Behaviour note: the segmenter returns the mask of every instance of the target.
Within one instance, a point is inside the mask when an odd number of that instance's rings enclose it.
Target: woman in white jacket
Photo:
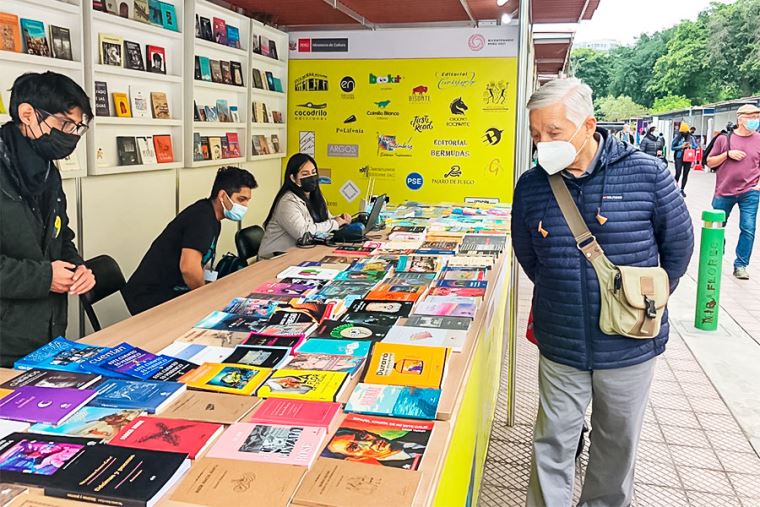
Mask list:
[[[283,185],[275,197],[268,216],[264,223],[265,231],[259,251],[259,256],[266,259],[291,248],[307,233],[314,235],[332,232],[342,226],[351,222],[351,216],[347,214],[332,216],[329,212],[319,186],[319,179],[316,161],[308,155],[299,152],[290,158],[287,165]]]

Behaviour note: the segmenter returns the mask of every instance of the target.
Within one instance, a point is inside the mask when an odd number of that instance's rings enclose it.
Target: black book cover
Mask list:
[[[70,30],[67,28],[50,25],[51,45],[53,56],[58,59],[73,60],[72,50],[70,36]]]
[[[213,41],[213,32],[211,23],[210,18],[200,17],[200,24],[201,38],[208,41]]]
[[[377,326],[366,324],[361,324],[330,320],[325,320],[309,338],[313,338],[359,340],[380,341],[386,336],[390,327]]]
[[[129,69],[144,71],[145,67],[140,46],[139,44],[129,41],[124,41],[125,53],[126,54],[125,61],[125,67]]]
[[[398,321],[399,317],[395,315],[376,313],[346,313],[340,320],[344,322],[349,322],[357,324],[366,324],[375,326],[392,327]]]
[[[194,100],[194,121],[201,121],[200,114],[198,107],[196,102]]]
[[[95,81],[95,112],[96,116],[110,116],[110,112],[108,88],[106,82]]]
[[[135,137],[119,136],[116,138],[117,144],[118,158],[120,166],[129,165],[140,165],[140,156],[137,149]]]
[[[353,302],[349,309],[350,313],[377,313],[390,315],[394,315],[400,317],[408,317],[412,311],[413,303],[405,301],[380,301],[358,300]]]
[[[264,88],[263,83],[263,81],[261,73],[259,69],[254,68],[252,71],[252,75],[254,83],[255,88],[262,89]]]
[[[216,83],[223,83],[223,79],[222,74],[220,60],[210,60],[210,64],[212,73],[212,81]]]
[[[199,56],[196,55],[194,59],[194,79],[198,80],[202,80],[202,75],[200,65],[200,60]]]
[[[274,59],[277,60],[279,59],[278,56],[276,44],[274,40],[269,40],[269,56]]]
[[[195,17],[195,34],[196,38],[201,38],[200,15],[196,14]],[[196,58],[197,60],[197,55]]]
[[[194,132],[193,137],[193,161],[200,161],[204,160],[203,155],[201,140],[201,136],[199,132]],[[197,106],[195,109],[197,115]]]
[[[240,62],[231,62],[231,69],[233,84],[239,86],[244,86],[244,83],[242,71],[242,66]]]
[[[83,450],[89,446],[95,446],[100,439],[78,438],[65,436],[34,434],[30,433],[12,433],[0,439],[0,474],[3,482],[12,482],[26,485],[41,486],[46,486],[61,473],[63,467],[76,459]]]
[[[222,76],[222,80],[224,84],[233,84],[232,76],[231,71],[230,62],[226,61],[221,61],[220,63]]]
[[[464,317],[438,316],[413,315],[406,321],[405,326],[410,327],[417,327],[441,329],[454,330],[468,330],[471,323],[472,323],[472,319]]]
[[[244,345],[272,346],[295,347],[302,338],[299,336],[270,336],[253,333],[245,340]]]
[[[49,370],[39,369],[34,369],[22,372],[17,376],[0,385],[0,388],[14,390],[23,386],[31,386],[57,388],[67,388],[82,389],[91,385],[102,377],[97,374],[92,374]]]
[[[271,91],[275,91],[274,78],[274,77],[272,73],[273,72],[267,71],[265,73],[268,89]]]
[[[283,305],[276,308],[268,321],[268,325],[288,325],[300,323],[317,324],[321,322],[332,307],[329,305],[318,303],[295,303],[287,305]]]
[[[187,454],[181,453],[151,451],[103,444],[89,447],[73,460],[64,465],[45,487],[45,495],[61,498],[122,507],[144,507],[155,502],[168,483],[172,482],[175,475],[181,475],[189,469],[190,464]],[[162,438],[172,438],[170,432]]]
[[[290,352],[290,348],[276,348],[264,346],[248,345],[239,345],[234,350],[223,362],[226,363],[239,364],[267,368],[272,368],[278,365]]]
[[[176,382],[187,373],[197,368],[198,365],[183,359],[177,358],[171,358],[174,359],[151,376],[148,380],[151,380],[167,382]]]

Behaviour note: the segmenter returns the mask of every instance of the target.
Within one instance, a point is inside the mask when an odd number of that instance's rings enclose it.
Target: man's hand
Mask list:
[[[662,156],[662,152],[661,150],[657,150],[656,155],[657,157],[661,157]]]
[[[334,218],[340,227],[347,224],[350,224],[352,219],[351,219],[350,215],[344,213],[335,217]]]
[[[728,157],[736,161],[740,161],[742,160],[746,157],[746,153],[740,150],[730,150],[728,153]]]
[[[87,293],[95,286],[96,282],[93,272],[83,264],[78,266],[73,275],[73,284],[69,290],[69,294],[74,295],[81,295]]]
[[[52,274],[52,279],[50,289],[51,292],[62,294],[69,292],[75,281],[74,278],[74,269],[77,266],[64,261],[59,260],[51,262]]]

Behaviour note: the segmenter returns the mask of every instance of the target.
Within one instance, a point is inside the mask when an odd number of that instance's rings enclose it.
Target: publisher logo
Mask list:
[[[295,117],[301,119],[319,119],[323,120],[327,118],[328,114],[327,109],[327,103],[314,103],[310,101],[302,104],[297,104],[297,108],[294,113]]]
[[[418,132],[433,130],[433,123],[428,115],[417,115],[410,121],[410,125]]]
[[[387,119],[391,117],[397,117],[401,114],[397,111],[392,111],[388,109],[391,103],[391,99],[387,99],[382,101],[374,102],[377,110],[368,111],[366,112],[367,116],[374,117],[378,119]]]
[[[431,99],[428,93],[428,87],[424,85],[420,85],[413,88],[411,94],[408,99],[409,103],[414,104],[425,104],[430,103]]]
[[[416,172],[412,172],[407,175],[406,180],[406,184],[409,189],[414,190],[419,190],[423,185],[424,181],[423,177],[420,173]]]
[[[482,110],[493,112],[496,111],[505,111],[509,109],[506,103],[506,96],[509,84],[502,80],[500,81],[492,81],[487,84],[483,93]]]
[[[430,156],[434,158],[450,158],[469,157],[471,152],[467,149],[469,143],[464,139],[435,139],[433,142],[434,147],[430,151]]]
[[[345,119],[343,123],[346,124],[353,123],[357,121],[357,120],[356,116],[352,114]]]
[[[382,157],[385,156],[395,156],[406,157],[411,156],[412,149],[411,138],[410,138],[404,143],[398,143],[396,135],[384,135],[378,134],[378,155]]]
[[[324,91],[328,91],[328,79],[326,75],[313,73],[309,73],[300,77],[295,80],[295,91],[310,91],[308,92]]]
[[[450,169],[444,174],[444,178],[458,178],[462,176],[462,171],[460,166],[458,165],[452,165]]]
[[[443,174],[443,178],[434,178],[430,181],[436,185],[455,185],[459,186],[464,185],[475,185],[475,179],[467,179],[463,178],[463,172],[461,166],[455,164],[450,167],[450,169]]]
[[[483,138],[483,142],[489,144],[493,146],[499,144],[502,138],[502,135],[504,131],[503,129],[498,129],[493,127],[486,130]]]
[[[364,134],[364,130],[360,128],[346,127],[337,127],[336,129],[336,133],[339,134]]]
[[[453,115],[464,115],[468,108],[468,107],[460,96],[451,102],[450,106],[450,110]]]
[[[468,42],[468,46],[472,52],[476,52],[480,51],[485,47],[486,43],[485,37],[480,34],[474,34],[469,37]]]
[[[305,38],[307,39],[298,39],[298,52],[311,52],[311,39]]]
[[[475,72],[465,72],[447,72],[437,73],[436,76],[438,79],[438,89],[459,88],[465,88],[473,86],[475,83]]]
[[[328,144],[328,157],[340,157],[355,158],[359,156],[359,144]]]
[[[370,72],[369,77],[369,85],[382,85],[399,84],[403,78],[398,74],[394,75],[392,74],[376,75]]]
[[[452,115],[447,122],[447,127],[469,127],[471,122],[465,117],[468,107],[460,96],[458,97],[450,103],[450,111]]]
[[[346,76],[341,79],[340,84],[340,88],[342,92],[346,93],[350,93],[354,91],[355,87],[355,80],[350,76]]]

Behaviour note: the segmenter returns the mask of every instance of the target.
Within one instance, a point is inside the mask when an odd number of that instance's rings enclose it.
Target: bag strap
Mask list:
[[[591,233],[571,195],[561,174],[557,173],[549,177],[549,183],[563,215],[575,239],[577,248],[582,251],[584,255],[591,263],[599,257],[604,256],[604,252],[593,234]]]

